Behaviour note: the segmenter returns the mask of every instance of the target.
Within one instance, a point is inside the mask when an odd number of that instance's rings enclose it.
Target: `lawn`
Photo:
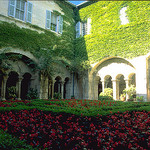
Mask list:
[[[99,149],[116,149],[120,150],[125,149],[150,149],[150,102],[125,102],[109,100],[102,100],[104,101],[96,100],[70,100],[44,100],[6,101],[0,102],[0,149],[58,149],[63,150],[88,149],[92,150]]]

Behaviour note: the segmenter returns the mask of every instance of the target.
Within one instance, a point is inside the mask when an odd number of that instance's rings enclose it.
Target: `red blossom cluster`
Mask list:
[[[88,117],[78,116],[70,114],[64,113],[44,112],[36,109],[29,110],[31,111],[26,110],[16,111],[12,111],[0,113],[0,128],[18,137],[22,140],[25,139],[27,143],[35,147],[39,146],[39,149],[47,148],[50,149],[71,149],[73,150],[86,148],[91,150],[100,149],[112,149],[110,150],[117,149],[119,150],[124,149],[134,149],[143,150],[150,149],[150,112],[144,112],[146,111],[138,112],[133,111],[131,112],[118,113],[111,115],[107,116],[103,116],[99,115],[96,117]]]

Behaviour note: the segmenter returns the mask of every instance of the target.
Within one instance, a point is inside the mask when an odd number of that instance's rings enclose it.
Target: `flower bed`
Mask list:
[[[73,114],[49,112],[35,109],[30,110],[12,111],[0,112],[0,128],[17,137],[22,140],[26,140],[26,142],[34,147],[38,147],[40,149],[46,148],[51,149],[81,149],[86,148],[91,150],[94,149],[119,149],[117,150],[124,149],[150,149],[150,112],[143,111],[141,112],[131,111],[129,112],[127,111],[123,113],[115,113],[111,115],[106,116],[98,115],[94,117],[80,116],[73,115]]]

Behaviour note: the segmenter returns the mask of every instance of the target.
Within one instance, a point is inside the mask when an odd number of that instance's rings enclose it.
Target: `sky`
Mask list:
[[[79,1],[81,0],[77,1],[79,0],[74,1],[70,1],[70,0],[68,1],[76,5],[77,5],[84,2],[86,1]]]

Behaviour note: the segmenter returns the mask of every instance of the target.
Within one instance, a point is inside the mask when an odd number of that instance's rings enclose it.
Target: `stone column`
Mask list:
[[[54,88],[55,80],[53,80],[52,83],[52,91],[51,96],[52,94],[52,100],[54,97]]]
[[[112,80],[113,86],[113,99],[115,100],[119,99],[119,83],[118,85],[119,81],[117,80]]]
[[[49,87],[49,94],[48,92],[49,98],[52,94],[52,87],[51,89],[52,85],[52,82],[50,80]]]
[[[125,79],[126,87],[126,89],[129,87],[130,81],[129,79]],[[126,92],[126,102],[127,100],[128,98],[129,100],[129,96]]]
[[[16,99],[21,100],[21,82],[23,78],[21,77],[19,77],[18,84],[18,98]]]
[[[61,99],[64,99],[64,83],[66,82],[62,81],[61,84]]]
[[[6,93],[6,84],[8,77],[9,76],[5,76],[3,77],[2,86],[2,100],[7,100],[5,99]]]
[[[100,82],[102,82],[102,92],[104,92],[105,85],[105,81],[104,80]]]

